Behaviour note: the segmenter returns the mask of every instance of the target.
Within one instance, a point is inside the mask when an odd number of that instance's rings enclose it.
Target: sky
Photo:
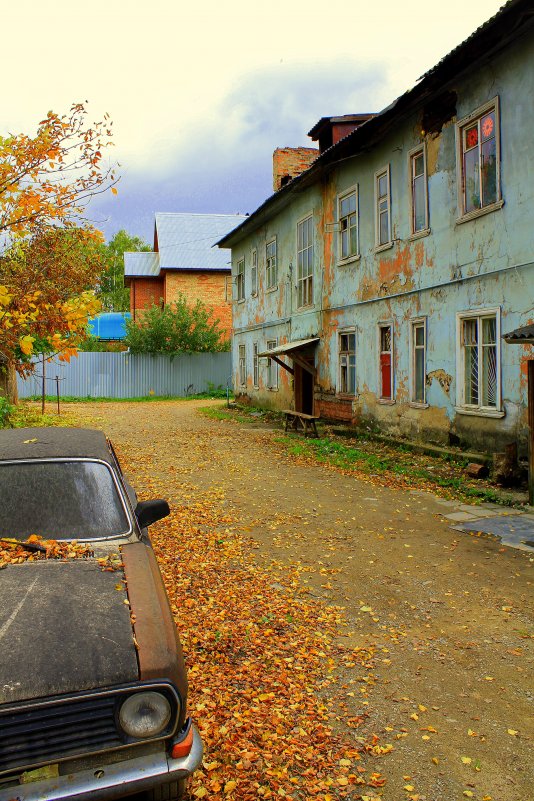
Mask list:
[[[380,110],[417,82],[418,78],[498,10],[504,0],[426,0],[330,0],[320,3],[315,0],[207,0],[185,3],[179,0],[73,0],[0,0],[3,34],[0,62],[3,77],[0,108],[0,134],[24,132],[31,134],[48,110],[65,113],[73,102],[88,100],[89,115],[97,121],[107,112],[113,121],[114,143],[111,155],[121,177],[116,197],[110,193],[92,201],[87,216],[110,238],[121,227],[152,242],[155,212],[250,213],[272,193],[272,153],[275,147],[313,145],[307,134],[320,117]]]

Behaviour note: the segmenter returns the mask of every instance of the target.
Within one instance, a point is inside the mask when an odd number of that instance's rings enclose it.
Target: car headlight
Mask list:
[[[171,705],[165,696],[157,692],[150,691],[136,693],[128,697],[121,706],[119,714],[119,722],[124,732],[131,737],[140,738],[154,737],[165,729],[171,719]]]

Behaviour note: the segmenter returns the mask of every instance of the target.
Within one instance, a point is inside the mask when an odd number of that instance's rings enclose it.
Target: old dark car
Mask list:
[[[0,430],[0,556],[0,634],[0,801],[47,801],[51,799],[112,799],[140,793],[153,801],[181,798],[188,779],[202,759],[202,744],[197,729],[187,714],[187,680],[182,652],[160,572],[147,534],[147,526],[170,513],[165,500],[137,502],[135,493],[123,475],[111,445],[102,432],[71,427]]]

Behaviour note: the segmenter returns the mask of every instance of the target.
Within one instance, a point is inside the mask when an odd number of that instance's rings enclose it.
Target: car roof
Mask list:
[[[78,428],[52,427],[35,427],[33,428],[20,428],[0,430],[0,461],[11,460],[45,459],[54,458],[85,458],[102,460],[113,465],[113,461],[105,434],[98,430]]]

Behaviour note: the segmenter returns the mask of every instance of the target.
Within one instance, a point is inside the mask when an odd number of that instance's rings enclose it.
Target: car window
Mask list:
[[[110,469],[102,462],[74,461],[42,461],[0,464],[0,495],[1,501],[0,524],[0,537],[12,537],[23,540],[34,533],[46,539],[95,539],[121,535],[129,532],[130,524]]]

